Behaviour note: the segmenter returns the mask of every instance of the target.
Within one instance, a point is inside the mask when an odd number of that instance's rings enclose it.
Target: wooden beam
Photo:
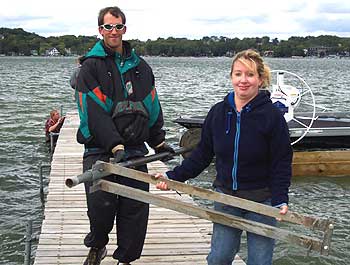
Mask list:
[[[188,185],[184,183],[168,179],[164,179],[160,180],[156,179],[152,175],[142,172],[119,166],[118,165],[100,161],[92,168],[96,171],[100,171],[103,175],[107,172],[131,178],[156,185],[160,181],[166,182],[169,188],[181,192],[206,199],[222,203],[272,217],[279,218],[283,221],[298,224],[300,224],[313,229],[317,229],[322,231],[327,230],[332,223],[330,220],[303,215],[290,211],[285,215],[281,215],[278,208],[277,208],[254,202],[244,199],[198,187]]]
[[[316,162],[321,162],[325,161],[330,162],[346,162],[350,161],[350,150],[338,150],[334,151],[294,151],[293,156],[293,163],[297,163]]]
[[[293,177],[306,176],[314,176],[335,177],[350,176],[350,150],[340,150],[338,151],[314,151],[300,152],[296,151],[293,155]]]
[[[328,246],[324,247],[323,242],[319,239],[299,234],[275,227],[252,221],[246,219],[223,213],[210,209],[204,208],[191,204],[186,203],[178,200],[156,195],[140,190],[104,180],[100,180],[94,185],[93,190],[101,190],[129,198],[138,200],[147,203],[184,213],[188,215],[194,216],[232,227],[240,229],[267,237],[281,240],[290,243],[301,246],[310,250],[316,251],[322,254],[328,254]]]

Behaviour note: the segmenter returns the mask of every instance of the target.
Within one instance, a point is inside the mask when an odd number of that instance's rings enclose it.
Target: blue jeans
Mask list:
[[[213,225],[213,233],[211,241],[211,249],[207,259],[208,265],[231,265],[240,248],[242,230],[215,223]],[[247,265],[271,265],[275,240],[270,238],[247,232],[247,236],[248,256]],[[271,217],[266,216],[245,210],[219,203],[215,202],[214,205],[214,209],[221,212],[241,217],[245,219],[262,223],[273,226],[276,226],[276,219]],[[269,199],[261,203],[268,205],[271,205],[271,200]]]

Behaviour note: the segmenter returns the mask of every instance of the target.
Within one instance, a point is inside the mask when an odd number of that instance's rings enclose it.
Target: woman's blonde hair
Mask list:
[[[270,69],[264,62],[262,58],[259,53],[251,49],[249,49],[240,52],[236,54],[233,60],[231,67],[231,71],[230,76],[232,76],[232,75],[234,64],[237,60],[238,61],[242,63],[249,68],[250,68],[252,67],[251,62],[255,67],[255,69],[250,69],[257,72],[262,81],[262,83],[261,88],[265,88],[269,86],[271,81],[271,78]]]

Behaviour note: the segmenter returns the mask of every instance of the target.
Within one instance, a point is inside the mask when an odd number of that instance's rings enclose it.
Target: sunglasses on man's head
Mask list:
[[[125,26],[125,24],[104,24],[100,26],[102,28],[108,31],[112,31],[114,27],[117,30],[123,30]]]

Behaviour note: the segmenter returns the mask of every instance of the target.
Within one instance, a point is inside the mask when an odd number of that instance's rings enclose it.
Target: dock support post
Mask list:
[[[43,169],[46,168],[51,168],[51,165],[47,164],[40,164],[39,169],[39,178],[40,190],[40,194],[41,202],[44,203],[44,195],[43,178]]]
[[[32,220],[28,220],[26,227],[25,244],[25,250],[24,265],[30,265],[31,261],[31,251],[32,233]]]
[[[50,132],[50,156],[51,160],[52,158],[56,144],[56,142],[54,138],[55,136],[59,136],[59,133]]]
[[[50,133],[50,155],[51,159],[54,151],[54,144],[53,135],[54,134]]]

